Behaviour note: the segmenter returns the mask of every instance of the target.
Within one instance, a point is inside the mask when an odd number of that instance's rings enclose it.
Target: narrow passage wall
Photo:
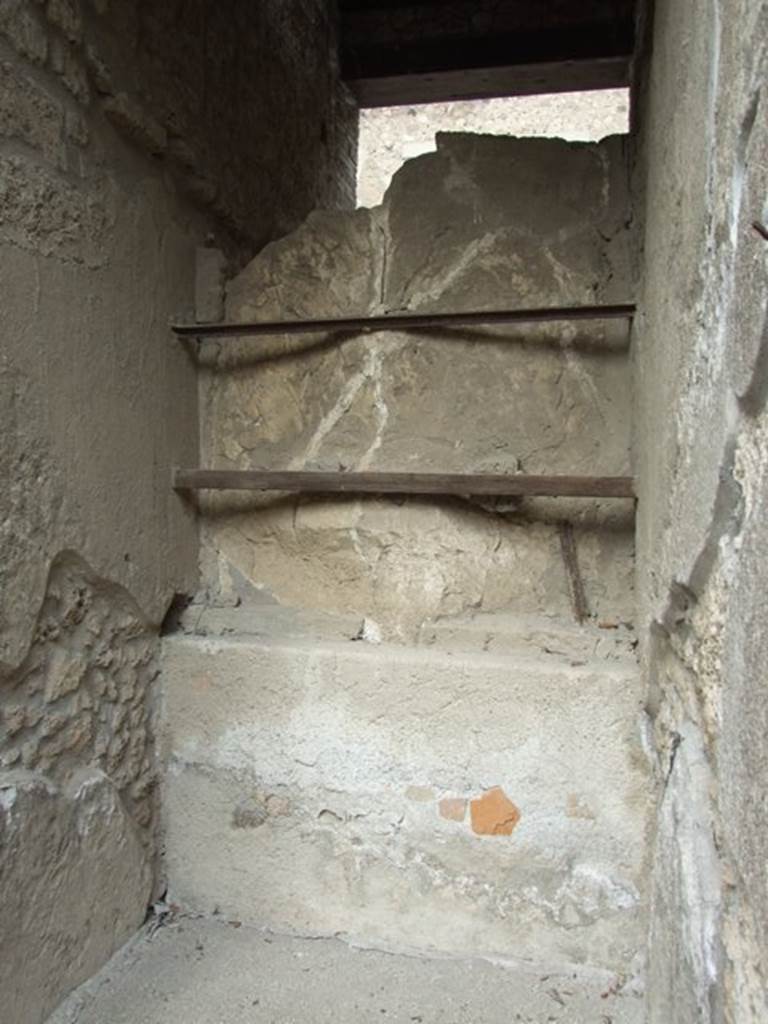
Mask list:
[[[0,6],[0,477],[0,892],[0,1016],[17,1024],[37,1024],[67,991],[95,970],[141,921],[155,883],[155,772],[151,714],[157,631],[174,592],[196,588],[197,537],[193,514],[170,491],[171,465],[198,461],[197,372],[187,353],[168,336],[169,319],[193,313],[196,252],[211,236],[236,265],[268,240],[293,227],[317,204],[353,205],[356,114],[336,76],[333,32],[324,4],[291,2],[278,5],[47,0],[6,0]]]
[[[638,100],[640,126],[638,186],[644,190],[645,232],[640,308],[634,337],[637,405],[636,467],[639,486],[638,569],[639,636],[643,638],[648,708],[653,725],[661,795],[657,811],[648,995],[651,1024],[721,1022],[748,1024],[768,1019],[768,828],[768,702],[764,686],[768,672],[766,511],[768,472],[766,397],[768,286],[768,242],[751,224],[767,220],[766,175],[768,164],[768,5],[760,0],[714,0],[706,4],[657,0],[649,78]]]

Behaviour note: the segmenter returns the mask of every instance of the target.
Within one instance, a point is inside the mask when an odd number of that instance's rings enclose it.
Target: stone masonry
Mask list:
[[[664,1],[655,4],[653,58],[639,98],[640,132],[636,145],[638,210],[644,210],[643,268],[633,342],[637,438],[635,461],[638,482],[638,618],[659,797],[655,830],[648,985],[648,1018],[651,1024],[755,1024],[768,1018],[768,828],[767,700],[766,515],[768,464],[766,392],[768,339],[768,243],[752,223],[767,224],[766,169],[768,157],[768,3],[730,0],[705,6]]]
[[[641,694],[632,636],[633,506],[628,502],[423,500],[202,493],[204,589],[163,644],[164,838],[171,898],[185,908],[303,935],[339,935],[354,943],[420,953],[485,956],[567,970],[591,966],[630,977],[639,969],[644,919],[647,782],[638,726]],[[624,473],[630,461],[628,324],[590,325],[210,341],[200,344],[203,464],[214,467],[591,473]],[[407,163],[395,177],[382,208],[347,213],[314,212],[297,232],[267,247],[227,287],[228,320],[363,314],[404,309],[437,310],[517,307],[631,299],[631,224],[624,139],[588,144],[447,134],[438,138],[438,152]],[[571,525],[589,609],[588,623],[576,625],[561,544],[564,524]]]
[[[218,467],[622,474],[628,469],[630,432],[626,323],[399,335],[393,332],[347,338],[246,340],[202,345],[203,462]],[[629,213],[624,142],[616,137],[598,145],[451,135],[439,137],[439,152],[410,161],[396,176],[382,208],[345,215],[316,213],[294,234],[269,247],[230,284],[227,294],[228,319],[364,314],[376,311],[499,308],[565,303],[625,301],[631,293]],[[304,500],[225,495],[203,497],[205,575],[211,593],[221,596],[250,589],[289,605],[357,613],[373,619],[388,637],[412,640],[425,620],[475,609],[570,615],[570,599],[560,551],[557,521],[571,517],[592,615],[617,622],[632,619],[632,508],[625,502],[528,502]]]

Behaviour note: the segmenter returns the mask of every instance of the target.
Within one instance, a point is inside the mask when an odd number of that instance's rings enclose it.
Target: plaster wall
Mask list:
[[[630,410],[626,323],[399,333],[391,332],[344,337],[242,339],[201,345],[203,458],[205,465],[232,468],[293,468],[609,474],[626,472],[629,460]],[[227,319],[333,316],[402,310],[453,310],[619,301],[631,298],[629,210],[624,143],[615,137],[596,145],[464,135],[438,136],[438,151],[409,162],[397,174],[382,207],[348,214],[316,212],[293,234],[263,250],[227,288]],[[410,643],[425,621],[473,610],[572,615],[568,579],[561,560],[558,521],[573,521],[591,616],[616,622],[632,620],[632,505],[627,502],[351,500],[204,494],[204,578],[212,601],[267,594],[285,605],[355,613],[372,619],[385,637]]]
[[[69,989],[95,970],[140,922],[155,884],[155,765],[151,723],[158,629],[174,592],[196,589],[197,533],[193,514],[170,490],[171,465],[198,461],[197,373],[188,353],[168,336],[169,319],[194,314],[196,255],[213,237],[235,267],[270,238],[296,225],[315,204],[352,204],[356,115],[335,77],[332,28],[322,4],[234,5],[8,0],[0,5],[0,293],[2,300],[0,371],[0,667],[0,944],[0,1001],[17,1024],[37,1024]]]
[[[651,1022],[755,1022],[766,1019],[768,912],[766,797],[768,786],[766,671],[768,667],[765,593],[766,409],[766,335],[768,244],[750,223],[766,219],[768,7],[764,2],[656,2],[655,6],[650,73],[639,95],[638,189],[644,192],[645,225],[640,305],[634,336],[637,408],[636,473],[640,491],[638,530],[638,623],[648,688],[648,710],[654,733],[661,795],[657,812],[648,992]]]

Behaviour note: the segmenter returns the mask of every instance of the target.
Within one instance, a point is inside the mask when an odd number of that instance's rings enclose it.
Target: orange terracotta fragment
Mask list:
[[[500,787],[493,787],[485,792],[482,796],[471,801],[470,808],[472,830],[479,835],[510,835],[520,820],[521,815],[519,810]]]
[[[467,800],[463,798],[444,798],[439,801],[439,813],[444,819],[460,822],[464,820],[466,814]]]

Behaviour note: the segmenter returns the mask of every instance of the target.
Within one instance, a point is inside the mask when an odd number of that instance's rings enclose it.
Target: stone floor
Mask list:
[[[480,960],[426,959],[352,948],[336,940],[290,938],[223,921],[183,918],[152,931],[151,925],[122,949],[96,977],[76,991],[51,1017],[48,1024],[331,1024],[368,1022],[412,1024],[640,1024],[643,999],[633,994],[617,994],[610,978],[603,974],[563,975],[522,970]]]

